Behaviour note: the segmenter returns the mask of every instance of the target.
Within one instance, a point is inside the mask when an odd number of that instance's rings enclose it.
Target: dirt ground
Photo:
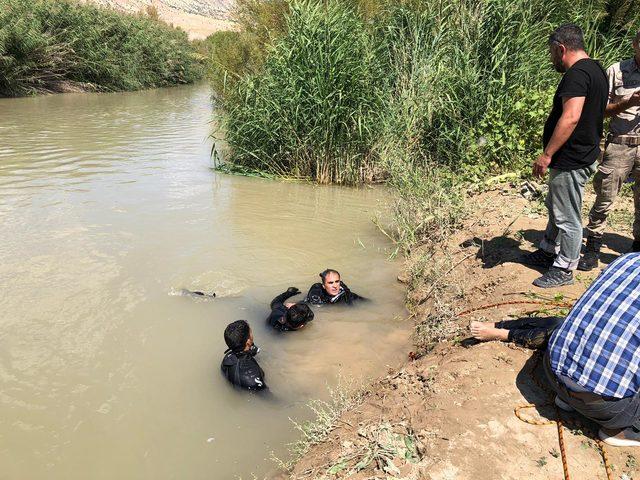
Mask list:
[[[551,313],[567,313],[553,307],[530,304],[513,304],[476,311],[454,319],[443,327],[453,339],[441,342],[429,353],[388,374],[370,386],[362,404],[342,416],[326,441],[312,448],[296,466],[291,479],[323,479],[348,478],[356,480],[393,478],[443,480],[490,479],[562,479],[563,475],[556,425],[538,426],[523,422],[514,415],[514,407],[526,403],[544,404],[549,397],[532,379],[531,371],[536,363],[532,351],[499,342],[484,343],[465,348],[459,340],[469,336],[466,327],[471,320],[495,321],[524,315],[545,308]],[[451,255],[444,288],[438,291],[436,302],[426,302],[415,320],[420,321],[436,308],[437,302],[445,301],[456,313],[495,303],[532,300],[531,292],[561,303],[573,303],[599,272],[579,273],[575,284],[551,292],[534,287],[531,283],[541,272],[516,262],[522,253],[534,249],[533,243],[541,237],[546,220],[544,206],[538,201],[528,201],[515,189],[508,188],[482,194],[471,199],[474,211],[444,249],[442,255]],[[570,476],[574,480],[607,479],[601,454],[588,427],[564,428]],[[627,197],[619,201],[606,238],[602,267],[630,248],[631,204]],[[640,479],[640,451],[607,447],[615,479]],[[543,408],[522,412],[530,418],[555,418],[555,409]],[[414,303],[430,291],[427,284],[411,293]],[[592,204],[593,195],[587,195],[585,208]]]
[[[234,29],[234,23],[228,20],[229,16],[229,10],[232,6],[233,0],[80,0],[94,3],[130,13],[137,13],[145,10],[148,5],[156,8],[160,19],[181,28],[187,32],[190,39],[203,39],[217,31]]]

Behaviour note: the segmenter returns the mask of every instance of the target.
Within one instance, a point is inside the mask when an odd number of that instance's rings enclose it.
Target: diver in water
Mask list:
[[[305,300],[306,301],[313,304],[331,304],[342,303],[350,305],[354,300],[364,300],[366,299],[353,292],[341,281],[339,272],[332,269],[327,269],[318,275],[321,277],[322,282],[312,285]]]
[[[193,291],[186,289],[181,289],[180,293],[181,293],[182,296],[190,296],[198,298],[207,298],[212,299],[216,297],[216,295],[214,292],[210,293],[208,293],[200,291]]]
[[[267,320],[270,326],[279,331],[289,331],[301,329],[309,322],[313,320],[314,314],[308,305],[304,303],[285,303],[285,301],[291,297],[300,293],[300,290],[295,287],[290,287],[285,291],[273,299],[270,305],[272,310]]]
[[[224,338],[228,348],[225,352],[221,367],[223,373],[228,380],[234,385],[241,388],[251,390],[262,390],[267,388],[264,378],[265,378],[264,372],[255,359],[255,355],[259,352],[259,348],[253,343],[253,336],[252,331],[248,323],[243,320],[237,320],[227,326],[224,332]]]

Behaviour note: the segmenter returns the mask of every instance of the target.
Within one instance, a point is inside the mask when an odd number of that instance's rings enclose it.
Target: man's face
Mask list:
[[[325,290],[329,295],[333,296],[337,295],[340,291],[341,282],[340,281],[340,277],[338,274],[331,272],[326,275],[323,282],[323,286]]]
[[[250,328],[250,333],[246,343],[245,346],[244,351],[247,351],[252,347],[253,343],[253,334],[251,329]]]
[[[566,72],[566,67],[563,61],[563,57],[566,50],[564,46],[560,44],[552,42],[549,47],[551,61],[556,71],[562,73]]]

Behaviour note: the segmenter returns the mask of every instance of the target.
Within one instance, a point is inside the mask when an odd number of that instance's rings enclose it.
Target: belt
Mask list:
[[[640,146],[640,135],[614,135],[610,133],[607,137],[607,142],[617,144],[632,146]]]

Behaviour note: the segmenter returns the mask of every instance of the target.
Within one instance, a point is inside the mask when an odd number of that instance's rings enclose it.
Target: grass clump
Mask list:
[[[286,35],[276,42],[260,73],[247,76],[238,82],[237,91],[225,99],[225,139],[231,147],[231,162],[279,175],[312,178],[321,183],[357,183],[364,178],[372,179],[376,176],[370,149],[378,132],[376,119],[382,107],[381,97],[371,85],[383,81],[384,73],[371,36],[352,9],[345,8],[333,0],[324,5],[317,2],[295,2],[290,5]]]
[[[201,77],[202,67],[195,50],[184,31],[174,28],[146,14],[130,15],[91,5],[62,0],[0,0],[0,96],[15,96],[63,91],[71,89],[109,91],[139,89],[189,83]]]
[[[296,428],[301,434],[301,438],[288,446],[291,457],[287,462],[277,458],[272,458],[282,469],[289,470],[308,452],[310,448],[326,440],[329,434],[337,425],[339,418],[346,412],[360,404],[365,396],[364,388],[358,387],[351,381],[346,382],[341,378],[336,388],[329,388],[329,400],[312,400],[308,405],[315,417],[311,420],[303,423],[293,422]]]

